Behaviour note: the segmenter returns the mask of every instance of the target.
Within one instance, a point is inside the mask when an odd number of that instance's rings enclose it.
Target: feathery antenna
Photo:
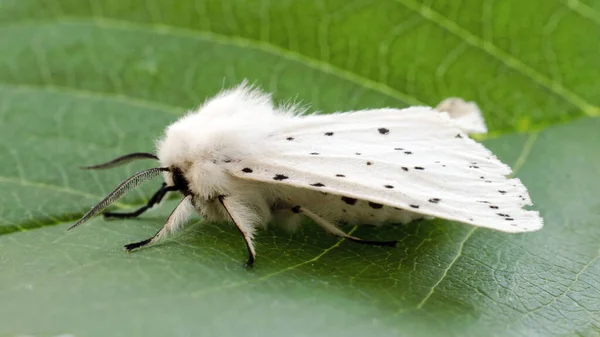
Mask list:
[[[67,229],[70,230],[80,225],[101,212],[107,207],[114,203],[128,192],[141,184],[158,176],[165,171],[169,171],[169,168],[158,167],[138,172],[119,184],[116,188],[101,201],[91,209],[79,220]]]
[[[158,160],[159,158],[155,155],[150,153],[140,152],[135,152],[137,153],[132,153],[121,156],[113,159],[107,162],[95,165],[89,166],[81,167],[81,169],[106,169],[111,168],[128,163],[135,160],[142,159],[151,159]]]

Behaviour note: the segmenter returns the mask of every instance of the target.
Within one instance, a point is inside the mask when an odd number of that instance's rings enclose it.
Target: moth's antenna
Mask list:
[[[98,164],[97,165],[81,167],[81,169],[106,169],[125,164],[131,161],[139,159],[153,159],[158,160],[159,158],[155,155],[150,153],[140,152],[135,152],[137,153],[132,153],[121,156],[104,163]]]
[[[138,172],[121,183],[107,196],[90,210],[80,219],[74,224],[67,229],[70,230],[80,225],[101,212],[107,207],[114,203],[128,192],[144,182],[154,178],[162,173],[160,172],[169,171],[169,168],[158,167]]]

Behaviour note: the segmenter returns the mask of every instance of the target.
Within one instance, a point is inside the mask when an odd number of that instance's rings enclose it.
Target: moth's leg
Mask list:
[[[389,246],[394,247],[397,245],[397,241],[378,241],[364,240],[347,234],[334,225],[308,209],[300,206],[296,206],[292,208],[293,212],[297,213],[301,212],[306,215],[327,231],[335,235],[357,243],[374,245],[381,246]]]
[[[256,254],[253,241],[254,226],[248,217],[248,210],[241,206],[236,201],[231,199],[231,197],[219,196],[218,198],[221,204],[222,204],[232,220],[235,224],[242,235],[245,242],[248,254],[248,259],[246,263],[246,267],[251,267],[254,263]]]
[[[137,242],[125,245],[125,250],[130,251],[157,242],[168,234],[177,231],[185,222],[193,212],[194,208],[191,202],[191,196],[188,196],[183,199],[180,202],[172,212],[168,218],[164,226],[153,236],[147,239]]]
[[[170,191],[175,191],[177,190],[175,186],[168,186],[164,182],[161,187],[154,194],[147,203],[147,204],[132,212],[121,213],[107,212],[103,213],[104,218],[131,218],[139,216],[147,210],[151,208],[156,204],[160,203],[166,194]]]

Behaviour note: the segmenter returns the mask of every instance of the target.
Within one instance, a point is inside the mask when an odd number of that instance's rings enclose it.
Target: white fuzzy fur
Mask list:
[[[164,137],[156,144],[161,166],[181,169],[189,183],[195,209],[209,220],[232,220],[231,216],[251,243],[255,228],[266,226],[273,218],[291,228],[298,226],[301,214],[295,214],[289,209],[299,205],[327,223],[333,224],[342,222],[377,225],[388,222],[406,223],[414,219],[434,216],[509,232],[532,231],[542,227],[542,220],[537,212],[522,209],[531,202],[526,189],[517,179],[506,179],[511,170],[480,144],[468,138],[462,131],[485,131],[485,123],[468,123],[462,130],[460,120],[456,123],[445,114],[423,107],[400,109],[366,110],[326,115],[302,115],[292,106],[276,107],[269,96],[244,84],[222,92],[168,127]],[[460,110],[468,112],[457,116],[474,120],[481,117],[478,109],[455,102],[443,105],[449,112]],[[359,199],[353,206],[342,201],[341,196]],[[218,196],[225,196],[230,216],[218,200]],[[377,132],[380,126],[391,130],[388,136]],[[165,172],[165,182],[172,185],[171,172]],[[285,174],[289,179],[273,180],[275,174]],[[400,147],[413,152],[409,155],[394,149]],[[496,213],[510,213],[510,221]],[[339,178],[334,175],[342,170],[347,177]],[[310,186],[316,182],[325,183],[325,187]],[[384,184],[394,184],[394,189],[383,188]],[[243,172],[243,168],[252,168],[252,173]],[[432,198],[442,199],[437,203],[431,203]],[[333,136],[323,136],[327,132],[335,132]],[[499,208],[490,210],[490,204]]]
[[[152,239],[150,243],[154,243],[159,241],[169,234],[175,232],[180,229],[193,213],[194,208],[191,202],[191,196],[184,197],[172,212],[168,218],[165,224],[161,229]]]

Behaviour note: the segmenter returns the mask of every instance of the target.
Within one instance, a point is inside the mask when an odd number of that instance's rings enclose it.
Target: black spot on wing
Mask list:
[[[405,149],[401,148],[397,147],[399,148],[394,148],[394,150],[398,151],[402,151]]]
[[[412,205],[411,203],[410,207],[417,209],[421,206],[418,205]]]
[[[356,204],[357,200],[358,199],[342,196],[341,199],[343,201],[347,204],[352,205]]]
[[[499,207],[498,206],[490,205],[489,208],[494,209],[499,209]]]
[[[311,152],[310,155],[318,155],[321,153],[315,152]]]
[[[392,185],[384,185],[385,188],[389,189],[393,189],[395,187]]]
[[[336,174],[336,177],[345,177],[345,175],[341,174]]]
[[[244,168],[243,167],[242,172],[247,173],[252,173],[253,171],[252,169],[248,168]]]
[[[378,132],[381,134],[385,135],[389,134],[389,129],[385,128],[380,128],[379,127]]]
[[[383,207],[383,205],[378,203],[369,202],[368,204],[371,208],[375,209],[379,209]]]
[[[310,184],[310,186],[319,187],[324,187],[325,185],[319,182],[316,182],[318,183]]]
[[[406,167],[402,167],[403,170],[407,172],[410,170]]]
[[[358,152],[356,152],[355,155],[362,155],[362,153]]]
[[[287,137],[286,140],[290,141],[294,140],[294,137]]]
[[[414,169],[419,170],[424,170],[424,168],[422,167],[417,166],[415,167],[414,168]]]
[[[436,203],[436,204],[440,202],[442,200],[438,198],[434,198],[427,200],[432,203]]]
[[[276,174],[273,178],[273,180],[281,181],[282,180],[288,179],[289,177],[282,174]]]
[[[506,194],[506,191],[502,190],[498,190],[499,193],[502,194]]]
[[[367,160],[366,165],[368,165],[369,166],[373,164],[372,162],[368,161]]]
[[[324,135],[327,136],[333,136],[334,134],[334,132],[325,132]]]
[[[408,155],[412,154],[412,152],[410,151],[405,151],[404,153]]]

